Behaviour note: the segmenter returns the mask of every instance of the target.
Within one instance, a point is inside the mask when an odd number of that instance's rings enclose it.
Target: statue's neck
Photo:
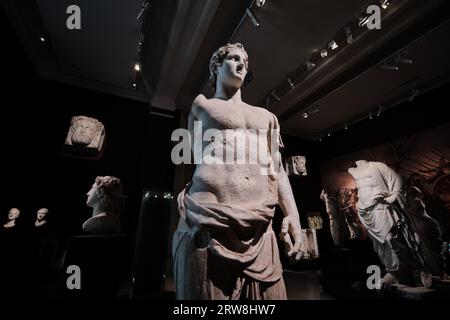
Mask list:
[[[36,220],[35,222],[35,226],[38,227],[42,226],[43,225],[48,221],[44,220]]]
[[[214,97],[215,98],[223,100],[230,101],[234,104],[242,103],[241,92],[240,88],[235,88],[227,86],[228,87],[217,85],[216,90]]]
[[[93,209],[93,217],[94,217],[103,213],[107,213],[106,214],[110,213],[114,213],[114,211],[111,207],[110,205],[106,205],[98,204],[100,205],[96,205]]]
[[[6,224],[4,224],[5,229],[6,228],[10,228],[15,226],[15,219],[13,220],[8,221]]]

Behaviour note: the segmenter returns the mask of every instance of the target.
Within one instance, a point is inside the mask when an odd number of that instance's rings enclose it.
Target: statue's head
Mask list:
[[[48,220],[47,219],[49,211],[47,208],[40,208],[37,212],[37,213],[36,217],[38,221]]]
[[[209,85],[215,93],[218,79],[221,81],[234,80],[232,84],[241,86],[244,80],[248,70],[248,56],[242,44],[238,43],[228,44],[221,47],[214,52],[210,60],[209,67],[210,72]]]
[[[77,116],[72,118],[71,129],[71,143],[79,145],[88,146],[93,142],[94,138],[98,137],[101,133],[103,126],[101,122],[94,118],[83,116]]]
[[[91,207],[94,207],[98,205],[101,205],[113,211],[120,211],[120,207],[125,197],[122,193],[123,191],[123,187],[121,182],[118,178],[111,176],[97,176],[92,187],[87,194],[88,198],[86,204]]]
[[[16,220],[20,215],[20,210],[16,208],[11,208],[9,211],[8,215],[8,219],[11,221],[12,220]]]

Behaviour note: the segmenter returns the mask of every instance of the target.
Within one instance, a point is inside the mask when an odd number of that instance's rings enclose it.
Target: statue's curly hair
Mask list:
[[[97,185],[98,194],[101,199],[111,199],[115,197],[121,196],[123,191],[123,187],[121,182],[118,178],[111,176],[97,176],[95,180],[95,184]]]
[[[209,84],[214,93],[216,89],[217,73],[217,67],[221,65],[224,59],[227,55],[231,49],[238,49],[243,52],[245,57],[244,62],[246,68],[248,71],[248,55],[244,48],[244,46],[240,43],[236,43],[232,44],[228,43],[215,51],[210,59],[209,65],[210,75],[209,80]]]

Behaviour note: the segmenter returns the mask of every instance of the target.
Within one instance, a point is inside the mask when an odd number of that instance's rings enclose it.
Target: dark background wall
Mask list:
[[[3,124],[0,128],[2,139],[2,159],[0,167],[2,188],[2,199],[0,203],[0,217],[3,222],[10,207],[18,207],[22,212],[21,221],[33,222],[36,210],[41,207],[48,207],[52,218],[60,230],[68,234],[78,233],[84,220],[90,216],[92,211],[85,204],[87,192],[98,175],[112,175],[120,178],[124,186],[124,192],[128,197],[127,208],[122,221],[126,230],[133,229],[138,217],[141,193],[144,188],[158,189],[171,191],[173,182],[173,166],[170,160],[170,136],[179,119],[151,115],[148,104],[138,102],[114,96],[43,80],[38,77],[4,16],[2,14],[1,33],[5,46],[2,45],[1,72],[1,107]],[[92,116],[102,121],[106,129],[105,152],[100,160],[90,160],[67,157],[63,152],[63,147],[71,117],[77,115]]]

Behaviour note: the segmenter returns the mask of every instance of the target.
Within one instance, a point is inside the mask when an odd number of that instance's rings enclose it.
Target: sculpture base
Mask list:
[[[433,284],[431,288],[419,287],[410,287],[406,285],[400,284],[395,284],[385,285],[377,292],[381,295],[386,298],[392,299],[411,300],[423,300],[446,299],[450,299],[450,280],[444,280],[437,278],[433,278]]]

